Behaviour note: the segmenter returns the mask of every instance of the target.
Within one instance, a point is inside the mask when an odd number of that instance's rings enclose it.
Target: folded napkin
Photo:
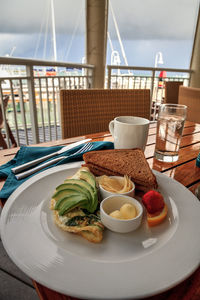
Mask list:
[[[30,161],[60,150],[64,146],[44,147],[28,147],[22,146],[20,149],[12,160],[5,164],[0,167],[0,178],[7,178],[5,183],[0,193],[0,198],[4,198],[7,199],[15,189],[32,176],[49,168],[59,165],[64,164],[69,162],[82,160],[82,154],[78,154],[70,158],[65,158],[58,162],[41,170],[36,173],[25,178],[20,180],[17,180],[11,170],[13,168]],[[105,142],[92,142],[93,146],[92,151],[98,150],[109,149],[115,148],[112,142]],[[74,148],[52,158],[52,159],[56,157],[62,156],[66,156],[74,153],[84,145],[81,145]]]
[[[199,153],[197,158],[196,161],[196,166],[199,167],[200,167],[200,153]]]

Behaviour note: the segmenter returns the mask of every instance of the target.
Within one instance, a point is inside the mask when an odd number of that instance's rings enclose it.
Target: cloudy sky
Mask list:
[[[154,66],[155,62],[155,56],[157,52],[162,52],[165,67],[180,67],[185,68],[189,67],[190,57],[199,3],[199,0],[110,0],[119,30],[129,65],[148,66]],[[0,29],[0,56],[11,55],[17,57],[26,57],[42,59],[53,59],[50,0],[0,0],[1,6]],[[85,30],[85,0],[54,0],[54,5],[57,53],[57,58],[59,61],[80,62],[85,54],[85,40],[84,36]],[[109,8],[109,24],[108,29],[114,49],[118,51],[120,56],[122,66],[124,63],[115,29],[111,7]],[[111,51],[110,45],[108,42],[108,51],[107,62],[110,63]]]

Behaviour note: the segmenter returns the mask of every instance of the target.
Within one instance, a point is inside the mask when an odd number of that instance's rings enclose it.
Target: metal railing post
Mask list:
[[[94,74],[95,68],[93,69],[89,69],[89,75],[91,79],[90,86],[91,84],[90,88],[93,88],[94,84]]]
[[[38,142],[39,144],[39,138],[38,125],[37,112],[35,95],[34,82],[34,78],[33,67],[32,65],[28,65],[26,66],[27,80],[28,89],[29,99],[30,112],[31,126],[33,139],[33,143],[37,144]]]
[[[108,76],[107,81],[107,88],[110,89],[111,87],[111,66],[107,66],[108,71],[108,75],[106,76]]]
[[[155,74],[155,70],[152,70],[152,75],[151,88],[151,102],[152,104],[153,96],[154,88]]]
[[[3,94],[1,86],[0,87],[0,99],[1,111],[3,119],[5,131],[6,131],[6,143],[8,148],[10,147],[10,143],[9,136],[8,128],[7,124],[6,115],[5,107],[3,99]]]
[[[84,69],[83,74],[84,77],[85,75],[85,81],[86,79],[85,84],[85,88],[88,89],[93,88],[94,82],[94,69],[92,69],[88,68],[88,69],[85,70],[84,68],[83,71]]]
[[[151,111],[153,107],[152,105],[153,101],[154,88],[155,74],[155,70],[152,70],[152,77],[151,86],[151,90],[150,94],[151,92],[150,97],[151,97],[150,106],[150,114],[151,116]],[[156,105],[157,101],[155,101],[154,105],[153,116],[153,120],[155,120],[156,114]]]

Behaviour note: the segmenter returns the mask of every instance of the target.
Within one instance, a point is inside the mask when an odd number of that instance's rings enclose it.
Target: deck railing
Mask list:
[[[165,93],[164,84],[165,81],[183,81],[183,85],[187,86],[189,85],[191,70],[187,69],[162,68],[139,67],[133,66],[115,66],[107,65],[107,80],[106,84],[107,88],[132,89],[150,89],[151,93],[152,101],[161,102],[164,97],[164,91]],[[163,75],[165,71],[165,76],[159,76],[162,71]]]
[[[59,62],[33,60],[29,59],[22,59],[7,57],[0,57],[0,101],[2,109],[2,116],[5,124],[6,118],[19,146],[53,140],[61,138],[59,106],[59,91],[61,88],[70,89],[84,89],[93,87],[93,82],[94,66],[86,64],[75,64]],[[164,96],[164,81],[182,81],[185,86],[189,85],[191,70],[182,69],[156,68],[125,66],[113,66],[107,65],[106,88],[132,89],[145,88],[150,89],[153,103],[162,103]],[[6,108],[3,100],[7,94],[10,97]],[[166,71],[167,77],[159,77],[161,71]],[[8,130],[5,125],[4,132]],[[10,145],[8,139],[7,140],[8,147]]]
[[[165,96],[165,81],[178,81],[183,82],[183,86],[189,86],[190,78],[192,71],[188,69],[161,68],[140,67],[130,66],[115,66],[107,65],[107,79],[106,86],[107,88],[132,89],[150,89],[151,93],[151,103],[152,111],[151,116],[154,121],[157,115],[158,108],[161,103],[163,103]]]
[[[70,89],[80,89],[91,88],[93,85],[93,66],[86,64],[77,64],[58,62],[33,60],[29,59],[20,59],[16,58],[0,57],[0,98],[2,110],[2,117],[5,123],[6,118],[19,146],[25,144],[27,145],[60,138],[61,137],[59,115],[59,91],[61,88]],[[7,94],[10,97],[6,108],[3,100]],[[7,138],[7,143],[9,147],[9,141]],[[8,131],[5,126],[5,131]]]

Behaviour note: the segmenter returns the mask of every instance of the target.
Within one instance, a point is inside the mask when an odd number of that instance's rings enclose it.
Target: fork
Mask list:
[[[51,160],[44,163],[24,172],[15,175],[15,176],[17,179],[18,180],[28,177],[28,176],[33,174],[40,170],[49,166],[55,163],[60,161],[65,158],[70,158],[78,154],[84,153],[90,151],[92,149],[93,145],[92,143],[88,143],[86,144],[74,153],[67,156],[62,156]]]

